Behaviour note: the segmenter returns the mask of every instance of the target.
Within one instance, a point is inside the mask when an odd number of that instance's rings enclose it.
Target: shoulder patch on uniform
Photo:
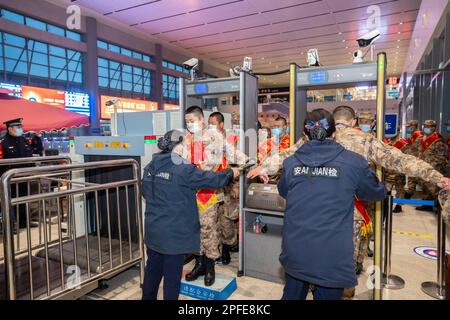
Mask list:
[[[316,167],[302,166],[297,166],[293,168],[293,176],[301,176],[320,177],[335,178],[339,178],[340,176],[340,171],[341,169],[339,167],[331,166]]]

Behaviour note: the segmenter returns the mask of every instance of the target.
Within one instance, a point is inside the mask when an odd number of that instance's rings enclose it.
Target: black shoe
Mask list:
[[[188,254],[184,256],[184,263],[182,264],[186,265],[187,264],[194,259],[195,259],[195,255],[193,254]]]
[[[356,275],[360,275],[362,273],[363,269],[363,264],[361,263],[356,263],[355,266],[355,271]]]
[[[369,246],[367,249],[367,256],[371,258],[372,256],[373,258],[373,254],[374,255],[372,250],[371,250]]]
[[[235,245],[230,247],[230,252],[237,253],[235,252],[239,252],[239,245],[237,244]]]
[[[223,244],[222,247],[222,252],[221,261],[223,265],[227,265],[229,264],[231,260],[230,253],[230,246],[225,244]]]
[[[195,281],[200,276],[201,276],[205,275],[206,269],[205,260],[206,256],[195,256],[195,261],[196,259],[195,265],[191,272],[190,272],[185,276],[185,280],[189,282],[191,281]]]
[[[420,211],[424,211],[433,212],[434,210],[432,206],[423,205],[423,206],[416,207],[416,210]]]
[[[205,256],[204,255],[204,259],[206,260],[206,273],[204,278],[204,282],[205,286],[210,286],[214,284],[215,280],[215,261],[214,259],[210,259]]]
[[[413,194],[407,193],[405,193],[405,199],[411,199],[412,195]]]
[[[394,207],[393,212],[394,213],[398,213],[402,212],[402,208],[400,204],[399,206],[398,204]]]

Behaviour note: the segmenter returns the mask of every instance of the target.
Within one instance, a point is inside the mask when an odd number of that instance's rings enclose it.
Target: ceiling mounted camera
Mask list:
[[[184,62],[183,63],[184,68],[185,68],[189,70],[196,69],[199,65],[199,60],[196,58],[192,58]]]
[[[379,30],[377,29],[374,30],[362,36],[361,38],[357,39],[357,40],[359,47],[363,48],[368,46],[374,43],[380,36],[381,35]]]
[[[364,62],[364,58],[365,56],[361,50],[358,50],[353,53],[353,64],[362,63]]]
[[[112,98],[112,99],[105,102],[106,106],[110,106],[114,105],[119,101],[121,100],[118,98]]]
[[[320,66],[318,51],[317,49],[309,49],[307,55],[307,60],[308,66]]]

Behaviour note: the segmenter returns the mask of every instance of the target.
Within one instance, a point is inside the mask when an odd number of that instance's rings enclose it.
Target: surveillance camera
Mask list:
[[[363,52],[360,50],[358,50],[353,53],[353,63],[355,64],[359,63],[363,63],[364,62],[363,58],[364,58]]]
[[[106,104],[106,106],[110,106],[114,105],[119,101],[121,100],[118,98],[112,98],[112,99],[107,101]]]
[[[242,68],[241,68],[243,71],[250,72],[252,71],[252,58],[250,57],[245,57],[244,60]]]
[[[199,60],[196,58],[191,58],[183,63],[183,65],[186,69],[191,70],[197,68],[199,64]]]
[[[310,49],[309,51],[308,49],[307,58],[308,66],[320,66],[318,51],[317,49]]]
[[[240,76],[241,68],[237,66],[233,66],[233,67],[229,69],[229,73],[230,77],[238,77]]]
[[[376,29],[362,36],[361,38],[357,39],[358,44],[360,48],[366,47],[374,43],[380,36],[381,35],[378,29]]]

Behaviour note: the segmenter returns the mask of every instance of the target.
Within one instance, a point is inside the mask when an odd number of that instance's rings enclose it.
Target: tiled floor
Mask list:
[[[436,277],[436,261],[427,259],[414,253],[413,249],[417,246],[436,247],[436,217],[434,213],[416,211],[413,206],[403,206],[403,212],[394,215],[393,224],[393,230],[406,232],[420,235],[404,235],[397,232],[393,233],[392,254],[392,273],[402,277],[406,283],[405,288],[398,290],[383,290],[383,299],[390,300],[432,299],[421,291],[420,286],[423,281],[434,281]],[[109,288],[105,289],[99,289],[86,296],[85,299],[140,299],[138,269],[132,269],[108,281]],[[237,290],[231,295],[230,300],[251,299],[271,299],[276,300],[281,298],[283,285],[249,277],[237,277]],[[372,299],[372,292],[366,285],[368,277],[365,273],[359,277],[359,284],[356,289],[355,300],[365,300]],[[237,254],[233,254],[232,263],[228,266],[217,265],[216,272],[232,275],[236,275],[237,265]],[[372,260],[367,258],[365,262],[366,268],[372,264]],[[180,295],[180,299],[186,300],[191,298]],[[450,248],[449,236],[447,236],[447,248]],[[192,261],[185,269],[191,269]],[[159,293],[159,298],[162,298],[162,288]],[[448,227],[447,235],[450,235],[450,231]]]

